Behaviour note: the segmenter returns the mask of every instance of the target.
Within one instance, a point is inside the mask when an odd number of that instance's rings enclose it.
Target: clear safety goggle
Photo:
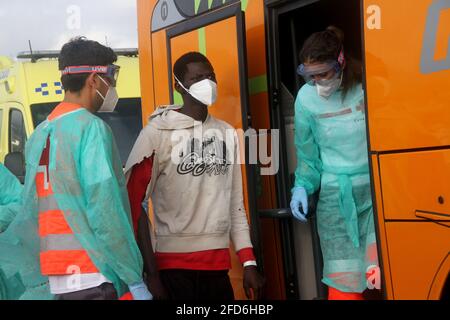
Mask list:
[[[69,66],[65,67],[62,71],[62,75],[77,74],[91,73],[95,73],[103,75],[110,81],[111,86],[115,87],[116,86],[120,68],[120,66],[115,65],[111,64],[106,66],[90,66],[86,65],[82,66]]]
[[[336,60],[332,60],[324,62],[319,64],[309,65],[305,66],[304,64],[299,65],[297,69],[297,73],[304,78],[305,82],[313,85],[317,82],[315,78],[325,77],[329,72],[334,69],[335,73],[334,77],[336,78],[339,77],[346,64],[346,61],[344,51],[344,47],[342,47]]]
[[[317,82],[315,78],[326,77],[330,71],[333,70],[335,71],[335,77],[339,76],[342,70],[340,63],[336,61],[330,61],[324,63],[309,65],[302,64],[298,66],[297,71],[298,74],[303,77],[306,83],[313,85]]]

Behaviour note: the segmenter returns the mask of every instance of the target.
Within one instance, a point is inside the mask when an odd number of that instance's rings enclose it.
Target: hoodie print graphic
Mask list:
[[[225,142],[215,136],[204,137],[202,141],[196,138],[190,138],[187,143],[183,151],[181,151],[179,155],[180,159],[177,169],[178,174],[183,175],[191,174],[195,177],[205,174],[212,175],[227,175],[231,164],[231,162],[227,160],[227,147]]]

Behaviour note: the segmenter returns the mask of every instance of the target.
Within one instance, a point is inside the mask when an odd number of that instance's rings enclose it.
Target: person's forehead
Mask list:
[[[326,69],[330,67],[329,63],[321,62],[309,62],[309,61],[304,63],[305,67],[307,67],[313,69]]]
[[[214,71],[212,67],[209,63],[203,62],[193,62],[188,64],[187,65],[187,70],[186,75],[190,75],[203,74],[213,73]]]

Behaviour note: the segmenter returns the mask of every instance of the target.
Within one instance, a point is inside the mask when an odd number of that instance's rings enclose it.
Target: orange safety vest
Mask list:
[[[41,157],[36,177],[36,186],[38,199],[39,211],[38,221],[41,246],[40,259],[41,269],[42,275],[65,275],[77,273],[98,273],[98,270],[74,234],[64,216],[64,212],[59,209],[53,192],[51,183],[49,179],[50,147],[50,140],[48,136],[46,145]],[[75,111],[81,107],[78,105],[62,103],[55,108],[49,117],[49,121],[68,112]]]
[[[40,242],[40,256],[41,274],[49,276],[68,275],[76,273],[82,274],[89,273],[99,273],[99,271],[90,258],[88,254],[76,237],[73,231],[65,219],[64,212],[59,208],[55,198],[49,178],[50,148],[50,137],[48,136],[46,145],[41,157],[36,177],[36,188],[37,192],[39,209],[38,222]],[[81,106],[67,103],[60,103],[48,117],[49,121],[65,114],[81,108]],[[126,292],[119,300],[134,300],[130,292]]]
[[[47,137],[47,144],[42,154],[36,178],[36,186],[38,198],[39,213],[38,220],[41,249],[40,255],[41,271],[43,275],[67,275],[77,273],[98,273],[98,270],[90,258],[87,252],[80,243],[64,217],[64,212],[59,209],[49,179],[49,172],[48,168],[49,162],[49,146],[50,139]]]

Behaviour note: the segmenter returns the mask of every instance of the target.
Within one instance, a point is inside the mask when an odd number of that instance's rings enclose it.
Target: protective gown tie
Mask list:
[[[369,172],[369,167],[365,165],[355,168],[338,168],[324,165],[323,168],[324,171],[338,176],[339,190],[339,206],[340,212],[345,222],[347,233],[356,249],[360,247],[360,238],[358,222],[358,213],[353,195],[353,188],[350,176],[357,174],[365,174]]]

